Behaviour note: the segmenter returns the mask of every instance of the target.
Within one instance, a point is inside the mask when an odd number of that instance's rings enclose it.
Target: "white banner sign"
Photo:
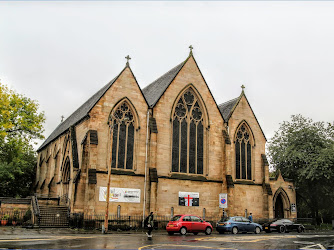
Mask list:
[[[222,193],[220,194],[219,195],[219,207],[222,208],[226,208],[228,207],[227,202],[227,195],[226,193]]]
[[[199,206],[199,193],[195,192],[179,192],[179,205],[182,206]]]
[[[140,203],[140,194],[141,190],[140,189],[120,188],[110,188],[110,192],[109,201],[112,202],[125,202],[136,203]],[[99,194],[99,201],[106,201],[107,191],[107,187],[100,187]]]

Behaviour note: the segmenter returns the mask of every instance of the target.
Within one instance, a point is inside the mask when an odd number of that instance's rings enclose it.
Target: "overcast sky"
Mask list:
[[[292,114],[301,114],[314,120],[333,122],[334,62],[334,2],[301,1],[293,2],[286,1],[188,2],[78,2],[0,2],[0,78],[2,83],[39,102],[40,108],[46,113],[45,134],[46,138],[60,122],[62,114],[66,118],[91,96],[120,72],[125,66],[125,56],[129,54],[132,59],[130,64],[139,84],[143,88],[188,57],[190,43],[194,48],[194,56],[218,104],[237,97],[240,93],[242,83],[246,86],[245,92],[268,140],[272,137],[282,121],[289,120]]]

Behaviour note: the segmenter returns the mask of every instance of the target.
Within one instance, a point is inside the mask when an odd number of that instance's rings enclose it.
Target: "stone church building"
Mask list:
[[[188,213],[203,216],[222,216],[223,210],[220,206],[224,206],[228,216],[245,215],[245,211],[252,212],[255,218],[297,217],[295,190],[293,184],[280,175],[276,178],[270,178],[268,163],[265,153],[266,138],[242,88],[240,96],[221,104],[217,104],[202,74],[191,51],[187,59],[170,70],[146,87],[141,89],[128,63],[117,76],[97,92],[56,128],[38,149],[37,175],[35,185],[36,194],[43,196],[67,198],[72,212],[80,212],[88,214],[104,214],[106,207],[106,197],[108,182],[108,171],[110,171],[110,214],[140,215],[152,211],[158,215],[168,215]]]

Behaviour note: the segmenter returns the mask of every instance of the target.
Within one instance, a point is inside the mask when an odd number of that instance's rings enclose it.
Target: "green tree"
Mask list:
[[[320,218],[327,217],[329,218],[334,216],[333,204],[334,204],[333,180],[334,176],[334,128],[333,124],[321,122],[313,122],[313,120],[299,115],[293,115],[290,121],[284,121],[269,143],[269,159],[274,169],[281,171],[283,177],[292,179],[296,187],[297,201],[297,205],[299,216],[306,216],[311,215],[319,222]]]
[[[0,196],[25,196],[29,195],[34,178],[36,162],[36,154],[33,148],[34,139],[44,139],[43,132],[43,124],[45,120],[44,113],[38,111],[39,106],[37,102],[17,93],[0,83],[0,191]]]

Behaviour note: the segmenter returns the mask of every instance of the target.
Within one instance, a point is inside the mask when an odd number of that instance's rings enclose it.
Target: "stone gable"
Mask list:
[[[275,214],[274,209],[276,200],[283,200],[285,212],[290,208],[291,203],[295,202],[295,192],[292,183],[284,180],[280,177],[276,180],[269,180],[268,164],[265,160],[265,148],[266,138],[244,94],[218,107],[192,54],[187,59],[187,60],[173,68],[142,91],[129,67],[125,67],[121,73],[101,89],[71,115],[69,120],[59,126],[39,149],[35,187],[37,193],[50,196],[60,197],[66,195],[70,198],[71,211],[92,214],[104,213],[107,203],[99,199],[100,187],[107,187],[108,167],[111,171],[110,186],[114,188],[134,189],[140,192],[139,202],[110,202],[109,214],[116,214],[118,209],[125,215],[142,215],[144,205],[145,212],[154,211],[157,215],[170,216],[172,212],[176,214],[188,213],[215,218],[222,216],[222,211],[219,207],[219,193],[228,193],[228,208],[224,210],[229,216],[245,214],[245,210],[252,212],[255,218],[272,218]],[[201,112],[200,120],[204,130],[196,130],[202,137],[195,137],[192,133],[192,143],[203,139],[203,174],[199,172],[183,172],[179,170],[172,172],[173,128],[173,116],[179,99],[185,100],[185,93],[190,89],[198,103],[198,108]],[[239,126],[244,121],[251,133],[251,179],[236,179],[236,165],[235,138]],[[114,164],[112,169],[112,156],[118,155],[119,150],[126,150],[117,144],[122,138],[124,145],[133,145],[133,151],[129,151],[131,167]],[[114,124],[116,112],[126,102],[126,110],[131,110],[131,119],[124,120],[122,136],[114,128],[120,124]],[[184,206],[179,203],[179,192],[197,193],[199,197],[199,206]],[[64,180],[65,164],[69,164],[70,178],[68,183]],[[189,153],[191,145],[190,138],[186,145]],[[190,157],[187,156],[187,166],[190,170]],[[296,213],[288,213],[284,216],[296,216]],[[133,144],[125,144],[129,140],[133,140]],[[189,113],[189,119],[195,115]],[[67,156],[71,162],[66,162]],[[126,162],[128,158],[122,156]]]

